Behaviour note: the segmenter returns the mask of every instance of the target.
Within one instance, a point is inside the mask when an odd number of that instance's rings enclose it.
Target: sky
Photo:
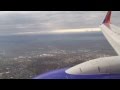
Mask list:
[[[71,29],[88,28],[94,28],[99,27],[99,26],[103,20],[105,16],[107,11],[0,11],[0,35],[16,33],[31,32],[47,31],[51,31],[59,29],[61,30],[64,29]],[[113,23],[118,26],[120,26],[120,11],[113,11],[112,18],[112,23]]]

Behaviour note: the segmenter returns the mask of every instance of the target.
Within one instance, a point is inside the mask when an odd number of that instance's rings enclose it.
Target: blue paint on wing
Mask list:
[[[120,74],[104,74],[90,75],[73,75],[65,73],[65,70],[69,69],[67,68],[63,68],[65,69],[61,69],[53,71],[43,74],[36,76],[38,77],[32,78],[35,79],[120,79]]]
[[[66,77],[67,73],[66,75],[65,70],[69,69],[67,68],[63,68],[65,69],[61,69],[53,71],[43,74],[39,75],[33,79],[67,79],[67,75]]]

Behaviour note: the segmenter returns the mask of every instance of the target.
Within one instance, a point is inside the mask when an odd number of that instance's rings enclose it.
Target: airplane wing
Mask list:
[[[110,57],[105,57],[91,60],[81,63],[70,68],[66,68],[58,70],[56,70],[40,75],[39,76],[34,78],[35,79],[120,79],[120,56],[112,56]],[[111,11],[108,11],[108,12],[101,26],[99,27],[101,28],[103,33],[109,42],[118,54],[119,55],[120,55],[120,28],[117,27],[111,24]]]
[[[111,11],[108,11],[108,12],[104,20],[102,25],[100,27],[104,35],[112,46],[119,56],[120,54],[120,28],[116,26],[111,24]]]

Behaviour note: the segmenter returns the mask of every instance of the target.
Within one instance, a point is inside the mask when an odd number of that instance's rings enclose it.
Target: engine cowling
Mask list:
[[[76,75],[83,75],[98,74],[120,74],[120,56],[111,56],[113,57],[108,57],[100,58],[88,61],[75,66],[70,68],[68,70],[64,71],[69,74]]]

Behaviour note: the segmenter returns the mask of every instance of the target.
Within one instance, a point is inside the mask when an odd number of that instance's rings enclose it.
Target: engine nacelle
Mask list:
[[[92,74],[90,75],[95,74],[120,74],[120,56],[115,56],[111,57],[106,57],[92,60],[82,63],[71,68],[65,71],[66,73],[74,75],[88,75]]]

